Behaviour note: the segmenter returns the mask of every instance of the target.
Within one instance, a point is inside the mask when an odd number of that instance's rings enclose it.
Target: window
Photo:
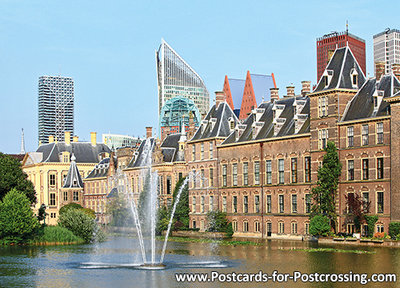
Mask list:
[[[196,228],[196,223],[195,219],[192,223],[192,226],[195,230]]]
[[[201,143],[201,151],[200,152],[201,156],[201,160],[204,160],[204,143]]]
[[[311,211],[311,194],[305,194],[305,213],[310,213]]]
[[[167,183],[166,181],[167,189],[167,194],[171,194],[171,189],[172,181],[170,176],[167,176],[167,181],[166,179]]]
[[[297,195],[295,194],[293,194],[291,198],[292,198],[292,213],[297,213]]]
[[[284,195],[279,195],[279,213],[284,213]]]
[[[237,186],[238,185],[237,181],[238,183],[237,178],[237,163],[233,163],[235,164],[232,164],[232,172],[233,182],[233,186]]]
[[[319,117],[323,117],[328,115],[328,100],[327,96],[322,96],[318,98]],[[325,76],[326,80],[327,82],[327,76]]]
[[[180,181],[183,177],[183,173],[181,172],[179,172],[179,179]]]
[[[63,199],[64,201],[68,201],[68,192],[64,191],[63,194]]]
[[[362,145],[364,146],[369,144],[369,128],[368,124],[362,126]]]
[[[192,149],[192,161],[195,161],[196,159],[196,151],[195,144],[193,144]]]
[[[79,192],[78,191],[74,191],[73,194],[73,201],[79,201]]]
[[[196,213],[196,198],[194,195],[192,198],[192,212],[195,213]],[[194,227],[195,229],[195,224]]]
[[[354,127],[352,126],[348,127],[347,128],[347,129],[348,147],[353,147],[354,145]]]
[[[213,183],[214,185],[213,180],[213,168],[210,168],[209,173],[210,183],[210,187],[213,187],[214,186]]]
[[[272,162],[271,160],[267,160],[266,163],[266,183],[268,184],[272,184]]]
[[[278,233],[280,234],[284,234],[284,222],[279,222],[278,225]]]
[[[232,222],[232,227],[234,232],[237,232],[238,228],[237,230],[237,221],[235,220],[233,221]]]
[[[368,180],[369,178],[369,159],[362,159],[362,166],[363,176],[363,180]]]
[[[354,199],[355,199],[354,193],[350,192],[352,193],[347,193],[347,213],[351,214],[352,212],[353,214],[353,208],[352,203],[354,203]]]
[[[56,175],[54,174],[50,174],[49,177],[49,185],[51,186],[55,186],[56,184]]]
[[[260,223],[257,221],[255,221],[254,224],[254,232],[260,232]]]
[[[204,175],[205,175],[204,173],[204,169],[201,169],[200,171],[201,175],[200,173],[201,180],[200,184],[201,182],[201,187],[205,187],[205,179]]]
[[[305,157],[305,182],[311,182],[311,157],[307,156],[309,157]]]
[[[297,183],[297,158],[292,158],[291,161],[291,173],[292,183]]]
[[[243,211],[244,213],[248,213],[248,196],[244,196],[243,203]]]
[[[227,185],[227,165],[225,164],[223,165],[222,166],[222,178],[223,178],[222,180],[223,184],[222,182],[223,187],[226,187]]]
[[[271,213],[272,207],[272,202],[271,195],[266,195],[266,213]]]
[[[63,162],[65,163],[69,162],[70,158],[69,159],[69,154],[64,154],[63,157]]]
[[[260,197],[259,195],[255,195],[254,202],[254,211],[255,213],[259,213],[260,211]]]
[[[362,195],[363,199],[362,206],[363,211],[361,212],[365,213],[369,213],[369,193],[367,192],[363,192]]]
[[[255,185],[259,185],[260,183],[260,166],[258,161],[257,160],[254,164],[254,177]]]
[[[270,236],[271,236],[272,230],[272,223],[270,222],[265,223],[267,224],[267,235]]]
[[[222,203],[222,212],[227,212],[227,197],[225,196],[223,196]]]
[[[164,186],[164,181],[163,183],[164,176],[160,176],[160,194],[164,194],[164,188],[163,190]],[[137,191],[142,192],[140,190]]]
[[[384,213],[384,196],[383,192],[377,192],[377,213]]]
[[[50,213],[50,218],[56,218],[56,213]]]
[[[204,206],[205,202],[204,204],[205,200],[205,197],[203,196],[201,196],[201,201],[200,206],[201,204],[201,211],[200,209],[201,213],[204,213],[205,211]]]
[[[50,193],[50,198],[49,205],[51,206],[55,206],[56,204],[56,197],[55,193]]]
[[[248,164],[249,163],[245,162],[243,164],[243,185],[246,186],[248,185]]]
[[[383,144],[383,123],[381,122],[379,123],[377,123],[377,144]]]
[[[383,158],[377,158],[377,178],[379,179],[383,179],[384,177]]]
[[[354,160],[348,160],[348,180],[354,180]]]
[[[378,224],[377,223],[376,228],[377,233],[383,233],[384,231],[384,225],[380,224]]]
[[[305,234],[308,235],[309,235],[309,223],[305,223],[305,227],[304,231],[305,229]]]
[[[352,77],[352,84],[355,86],[357,86],[357,81],[358,77],[357,79],[357,74],[353,74]]]
[[[291,225],[291,234],[297,234],[297,222],[292,222]]]
[[[232,201],[233,209],[232,208],[233,212],[233,213],[237,213],[237,196],[233,196],[233,203]]]
[[[279,174],[278,172],[279,178],[279,184],[283,184],[284,182],[284,159],[278,159],[278,170]]]
[[[318,131],[319,133],[319,149],[325,149],[327,144],[328,136],[328,130],[326,129],[322,129]]]
[[[243,221],[243,232],[248,232],[248,221]]]
[[[209,158],[212,159],[213,159],[213,142],[210,142],[209,145]]]
[[[209,211],[213,211],[214,209],[213,210],[214,206],[213,208],[214,202],[214,196],[211,195],[209,198]]]

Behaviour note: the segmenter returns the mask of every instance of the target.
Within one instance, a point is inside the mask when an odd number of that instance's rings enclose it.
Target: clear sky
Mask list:
[[[299,93],[302,79],[316,82],[316,38],[333,31],[344,31],[348,19],[350,32],[366,40],[367,48],[367,71],[373,76],[373,58],[372,36],[388,27],[400,29],[399,15],[400,1],[385,1],[385,5],[378,1],[176,1],[38,1],[0,0],[0,152],[18,153],[20,149],[21,127],[25,132],[26,151],[34,151],[37,147],[37,111],[38,77],[42,75],[58,75],[74,77],[75,85],[75,133],[82,140],[90,140],[90,131],[98,131],[98,142],[102,133],[114,133],[141,136],[145,134],[145,126],[158,127],[157,87],[155,57],[162,37],[188,62],[204,80],[212,97],[215,90],[221,90],[225,76],[244,79],[247,71],[260,74],[274,73],[281,96],[286,90],[286,85],[293,83]]]

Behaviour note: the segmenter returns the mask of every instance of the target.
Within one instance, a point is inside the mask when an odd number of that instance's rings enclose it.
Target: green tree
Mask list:
[[[60,215],[66,212],[67,210],[72,209],[78,209],[83,211],[89,216],[94,219],[96,218],[95,213],[95,211],[89,208],[85,208],[79,204],[77,203],[70,203],[65,205],[60,208],[59,213]]]
[[[327,216],[317,215],[313,217],[312,217],[310,221],[310,227],[309,225],[310,234],[316,236],[328,236],[329,233],[331,228],[330,221],[330,220]]]
[[[127,224],[132,222],[133,224],[133,217],[130,212],[127,206],[126,200],[124,198],[121,194],[122,193],[118,193],[113,197],[108,199],[106,207],[107,205],[106,211],[107,209],[107,214],[111,216],[111,220],[109,224],[109,225],[114,226],[121,227],[127,225]]]
[[[19,243],[23,242],[32,237],[35,231],[40,227],[39,223],[30,206],[30,201],[26,195],[14,188],[4,196],[2,201],[0,201],[0,239],[6,242]]]
[[[0,200],[10,191],[14,188],[19,191],[25,194],[29,200],[31,204],[36,203],[36,196],[34,188],[32,182],[27,179],[27,174],[23,172],[21,167],[21,163],[17,160],[8,155],[0,153]]]
[[[208,224],[207,231],[212,232],[225,232],[229,238],[230,237],[231,237],[234,233],[232,225],[228,220],[227,218],[227,214],[225,212],[217,211],[209,211],[207,215],[207,220]]]
[[[339,156],[337,152],[337,148],[333,142],[329,141],[325,149],[326,153],[323,158],[322,166],[318,170],[318,177],[317,186],[312,189],[312,195],[313,201],[311,217],[318,215],[326,215],[329,219],[331,223],[331,226],[334,226],[336,218],[335,203],[335,199],[337,192],[339,177],[341,173],[342,166],[339,160]]]
[[[66,228],[72,232],[77,236],[82,238],[88,243],[96,240],[96,233],[100,231],[98,225],[93,218],[86,214],[83,210],[79,209],[68,209],[62,214],[60,214],[58,222],[60,226]]]
[[[177,229],[182,230],[187,230],[189,227],[189,211],[190,213],[189,204],[189,200],[188,185],[186,184],[181,193],[179,201],[177,205],[176,210],[174,216],[175,225],[173,226]],[[177,196],[183,184],[186,183],[185,180],[187,178],[181,178],[177,183],[174,190],[173,195],[173,201],[172,206],[174,205],[175,201],[177,201]],[[170,207],[171,210],[173,208],[171,207]]]
[[[37,218],[39,222],[43,221],[48,214],[47,212],[46,214],[46,206],[45,204],[41,204],[40,209],[39,207]]]

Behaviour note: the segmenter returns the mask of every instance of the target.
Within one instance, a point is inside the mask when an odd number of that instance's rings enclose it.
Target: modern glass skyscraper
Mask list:
[[[374,63],[381,62],[385,62],[385,73],[387,74],[392,71],[392,64],[400,64],[400,30],[396,29],[389,29],[389,28],[384,31],[373,36],[374,54]]]
[[[174,51],[170,45],[168,45],[162,38],[161,44],[156,54],[159,101],[159,114],[166,101],[174,97],[181,96],[187,98],[193,101],[199,110],[200,114],[204,117],[208,113],[209,107],[209,93],[201,77]]]
[[[38,100],[38,137],[39,143],[48,143],[49,136],[54,136],[57,141],[64,141],[64,132],[67,131],[71,132],[71,135],[74,135],[74,82],[71,77],[53,76],[40,76],[38,84],[39,91]]]

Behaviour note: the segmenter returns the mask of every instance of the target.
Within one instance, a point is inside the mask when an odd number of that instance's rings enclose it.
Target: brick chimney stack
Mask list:
[[[375,76],[377,81],[379,81],[381,78],[385,73],[385,62],[375,62]]]
[[[64,141],[68,146],[71,142],[71,132],[67,131],[65,131],[64,134]]]
[[[78,142],[79,138],[78,136],[73,136],[73,142]]]
[[[295,96],[295,92],[294,89],[295,89],[294,85],[290,85],[286,87],[287,89],[287,95],[285,96],[289,97],[293,97]]]
[[[279,88],[270,88],[271,102],[273,102],[277,100],[279,100]]]
[[[400,82],[400,64],[396,63],[395,63],[393,64],[392,65],[392,69],[393,73]]]
[[[153,136],[152,127],[146,127],[146,138],[151,138]]]
[[[302,84],[301,95],[304,96],[310,93],[311,91],[311,81],[302,81],[301,84]]]
[[[218,108],[219,104],[226,101],[226,97],[224,92],[222,91],[216,91],[215,94],[216,108]]]

